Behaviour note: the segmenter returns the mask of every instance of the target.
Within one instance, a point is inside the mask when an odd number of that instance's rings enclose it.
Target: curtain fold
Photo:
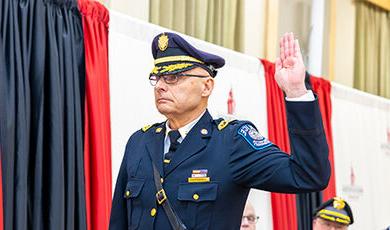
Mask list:
[[[284,95],[278,86],[274,78],[275,68],[275,64],[265,60],[261,60],[264,67],[265,72],[267,96],[267,108],[268,130],[268,139],[279,146],[283,151],[290,152],[290,146],[287,127],[286,110],[284,100]],[[296,195],[290,194],[271,193],[271,198],[273,222],[274,230],[284,230],[286,229],[293,230],[297,229]]]
[[[390,44],[389,40],[390,34],[390,11],[386,11],[366,1],[356,1],[356,25],[355,44],[354,87],[361,90],[384,97],[390,98]]]
[[[1,142],[0,145],[0,230],[3,230],[3,205],[2,198],[3,200],[2,187],[3,187],[2,182],[2,174],[1,169],[2,171],[1,162],[1,157],[2,153],[1,148]]]
[[[244,0],[170,0],[150,0],[150,22],[206,41],[228,48],[238,51],[243,51],[244,33],[243,29],[244,25],[244,15],[243,17],[244,4]]]
[[[85,50],[86,75],[85,104],[85,115],[84,119],[85,123],[84,154],[85,176],[86,199],[87,223],[88,229],[99,230],[104,230],[108,229],[111,205],[112,190],[111,165],[111,139],[110,116],[109,77],[108,76],[108,34],[109,12],[103,5],[95,1],[83,0],[79,0],[79,7],[82,14]]]
[[[35,229],[86,229],[84,175],[83,134],[84,83],[85,73],[83,35],[81,19],[75,0],[0,0],[0,45],[4,51],[5,61],[0,67],[7,73],[0,76],[1,94],[2,105],[6,104],[6,108],[0,108],[1,128],[0,142],[2,146],[2,160],[4,229],[16,230]]]
[[[0,45],[0,230],[3,230],[4,225],[3,218],[3,189],[2,166],[1,168],[2,162],[2,143],[3,137],[5,134],[5,125],[5,121],[4,117],[5,113],[6,105],[5,100],[1,99],[6,97],[5,91],[6,92],[5,84],[2,84],[1,78],[7,74],[4,67],[2,66],[5,66],[5,59],[2,45]],[[0,44],[3,44],[1,35],[0,38]]]
[[[297,203],[298,229],[301,230],[311,230],[312,228],[312,223],[313,217],[312,219],[313,212],[316,208],[320,206],[323,200],[322,197],[322,192],[313,192],[311,193],[307,193],[297,194]]]

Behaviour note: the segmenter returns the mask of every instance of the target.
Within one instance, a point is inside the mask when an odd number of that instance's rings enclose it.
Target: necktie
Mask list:
[[[168,136],[170,140],[170,145],[169,150],[165,155],[164,164],[165,162],[164,166],[168,165],[174,153],[180,144],[178,141],[178,140],[181,136],[178,130],[172,130],[168,132]]]

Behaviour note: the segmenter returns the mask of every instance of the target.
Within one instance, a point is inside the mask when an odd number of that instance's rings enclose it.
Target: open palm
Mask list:
[[[280,57],[277,58],[275,62],[275,79],[280,87],[286,94],[287,98],[292,98],[301,96],[307,92],[304,81],[305,77],[305,67],[303,61],[302,56],[299,45],[298,40],[294,38],[293,33],[286,33],[280,40]]]

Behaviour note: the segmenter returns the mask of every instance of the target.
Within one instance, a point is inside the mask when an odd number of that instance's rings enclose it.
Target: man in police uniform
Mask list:
[[[325,202],[316,209],[314,213],[313,224],[313,230],[334,230],[338,229],[341,230],[347,230],[349,225],[353,224],[354,221],[352,211],[349,205],[346,201],[339,197],[335,197]]]
[[[305,70],[298,42],[291,33],[285,34],[280,41],[281,54],[276,61],[275,77],[280,87],[286,93],[286,107],[292,155],[288,155],[261,135],[250,121],[229,121],[220,119],[214,120],[207,110],[208,99],[212,92],[217,71],[225,62],[223,58],[197,49],[177,34],[166,32],[156,36],[152,43],[152,51],[155,65],[149,76],[150,83],[154,86],[155,104],[159,112],[167,117],[166,121],[147,126],[133,134],[128,141],[116,184],[110,222],[110,229],[239,229],[243,211],[250,187],[269,191],[289,193],[317,191],[326,188],[330,174],[330,168],[328,160],[328,150],[317,100],[311,91],[307,90],[304,83]]]

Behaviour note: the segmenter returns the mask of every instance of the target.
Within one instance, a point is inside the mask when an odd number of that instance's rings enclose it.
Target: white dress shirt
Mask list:
[[[286,97],[285,99],[288,101],[314,101],[315,99],[314,95],[312,91],[313,90],[307,90],[307,93],[299,97],[291,98]]]
[[[200,114],[200,116],[186,125],[178,129],[179,132],[181,137],[178,140],[179,143],[181,143],[189,132],[201,118],[204,114],[207,111],[205,110],[204,112]],[[165,127],[166,125],[166,129],[164,143],[164,154],[168,152],[169,150],[170,144],[170,140],[168,136],[168,132],[172,130],[169,126],[169,121],[167,121]]]

